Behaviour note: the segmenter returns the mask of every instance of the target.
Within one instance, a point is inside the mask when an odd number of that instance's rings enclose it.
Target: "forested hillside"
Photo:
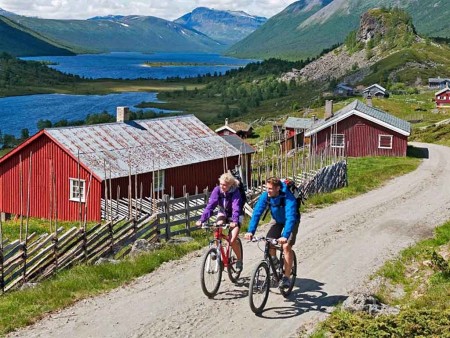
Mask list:
[[[37,33],[18,24],[3,16],[0,16],[0,52],[6,52],[12,55],[19,56],[59,55],[74,55],[74,53],[68,49],[48,39]]]

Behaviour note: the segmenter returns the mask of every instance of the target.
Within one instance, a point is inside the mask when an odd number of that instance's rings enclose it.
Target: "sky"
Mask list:
[[[296,0],[181,0],[177,1],[165,0],[0,0],[0,8],[21,15],[52,19],[86,19],[94,16],[117,15],[137,15],[154,16],[168,20],[172,20],[176,19],[198,7],[206,7],[221,10],[243,11],[249,14],[257,16],[263,16],[268,18],[280,12]]]

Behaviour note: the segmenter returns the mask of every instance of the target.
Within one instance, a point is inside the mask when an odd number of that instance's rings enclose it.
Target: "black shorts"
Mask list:
[[[232,221],[232,219],[230,218],[228,218],[223,215],[219,215],[216,220],[216,222],[221,221],[223,221],[224,225],[226,223],[231,223]],[[238,227],[240,228],[241,226],[241,222],[242,224],[241,220],[238,223]],[[239,217],[241,218],[241,216]]]
[[[274,238],[276,239],[280,238],[284,227],[284,224],[278,224],[274,219],[270,219],[272,220],[268,223],[270,227],[268,233],[267,231],[266,237],[270,238]],[[295,244],[300,221],[297,221],[288,239],[288,244],[292,246]]]

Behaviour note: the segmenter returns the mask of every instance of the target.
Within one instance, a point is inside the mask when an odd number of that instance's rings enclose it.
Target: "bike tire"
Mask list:
[[[270,274],[270,269],[268,263],[265,261],[261,261],[257,266],[254,271],[251,278],[249,286],[249,304],[252,311],[256,314],[258,314],[262,312],[267,302],[269,294],[271,277]]]
[[[281,294],[285,297],[288,297],[292,291],[295,284],[297,272],[297,261],[296,256],[294,251],[292,251],[293,257],[293,262],[290,277],[290,287],[286,289],[280,289]]]
[[[217,293],[220,286],[222,275],[222,269],[220,257],[220,251],[215,248],[210,248],[205,254],[203,258],[201,268],[200,275],[201,287],[204,294],[209,298],[213,298]]]
[[[229,278],[232,283],[236,283],[239,278],[242,271],[236,271],[236,264],[237,258],[236,254],[230,245],[230,253],[228,262],[228,266],[227,270]],[[243,247],[240,238],[236,239],[239,244],[241,255],[241,261],[243,261]]]

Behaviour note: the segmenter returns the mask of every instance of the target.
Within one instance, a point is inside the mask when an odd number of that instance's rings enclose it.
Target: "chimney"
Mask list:
[[[374,106],[373,105],[372,102],[372,98],[369,94],[366,99],[366,105],[370,107]]]
[[[228,124],[228,118],[225,118],[225,126],[229,125]]]
[[[327,119],[333,116],[333,100],[326,100],[325,103],[325,113],[324,118]]]
[[[117,107],[117,114],[116,121],[119,122],[124,122],[129,120],[129,108],[124,106],[125,107]]]

